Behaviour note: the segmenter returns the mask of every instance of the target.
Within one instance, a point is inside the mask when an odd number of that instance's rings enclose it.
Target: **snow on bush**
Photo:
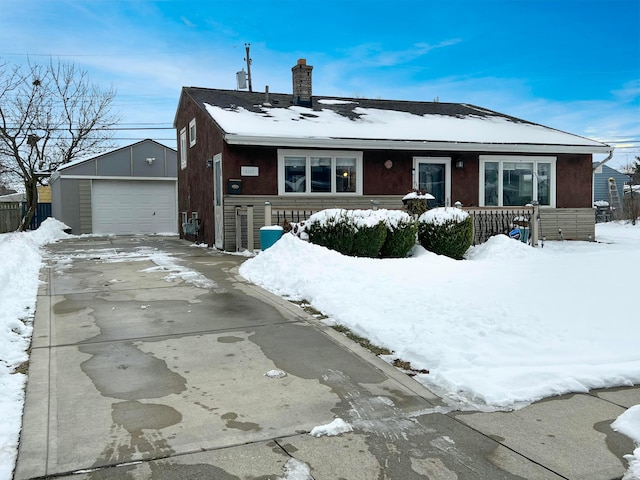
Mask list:
[[[438,207],[430,210],[422,214],[419,218],[419,222],[437,225],[443,225],[449,222],[462,223],[469,215],[466,211],[453,207]]]
[[[442,207],[432,209],[419,216],[418,223],[418,240],[424,248],[434,253],[456,259],[462,259],[466,252],[473,242],[473,221],[467,212],[457,208]]]

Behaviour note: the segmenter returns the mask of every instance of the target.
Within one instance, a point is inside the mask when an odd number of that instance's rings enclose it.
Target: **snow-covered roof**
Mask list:
[[[305,147],[412,149],[478,151],[580,153],[608,153],[613,149],[609,145],[468,104],[361,99],[355,98],[313,97],[313,107],[294,106],[292,95],[226,90],[186,87],[182,90],[194,99],[224,131],[227,143],[236,144]]]

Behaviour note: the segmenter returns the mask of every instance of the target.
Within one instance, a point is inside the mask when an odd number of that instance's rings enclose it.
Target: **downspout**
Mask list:
[[[609,152],[609,155],[603,160],[594,166],[593,169],[594,171],[609,161],[612,157],[614,151],[614,147],[613,146]]]
[[[609,152],[609,155],[603,160],[594,166],[593,165],[592,176],[592,197],[591,195],[592,201],[593,201],[595,193],[595,174],[597,169],[606,163],[612,158],[614,150],[613,146]]]

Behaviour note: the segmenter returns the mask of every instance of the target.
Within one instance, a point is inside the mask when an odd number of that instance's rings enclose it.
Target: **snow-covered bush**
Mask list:
[[[385,241],[380,251],[381,258],[405,258],[416,242],[417,228],[417,224],[409,214],[404,211],[386,211],[385,222],[387,233]]]
[[[404,257],[415,243],[417,226],[408,213],[394,210],[359,210],[327,209],[312,215],[306,222],[305,228],[311,242],[340,252],[346,255],[376,258],[380,256],[385,257]]]
[[[358,210],[352,211],[358,215],[352,216],[352,224],[354,227],[354,236],[351,256],[375,258],[379,256],[381,249],[385,242],[387,235],[387,229],[383,219],[376,215],[367,214],[367,212],[377,213],[370,210]]]
[[[339,252],[345,255],[351,255],[353,248],[354,234],[354,230],[346,210],[342,209],[325,209],[310,216],[305,225],[311,243],[323,246]]]
[[[473,221],[467,212],[457,208],[441,207],[427,211],[418,218],[418,240],[423,247],[431,252],[457,259],[461,259],[473,242]]]

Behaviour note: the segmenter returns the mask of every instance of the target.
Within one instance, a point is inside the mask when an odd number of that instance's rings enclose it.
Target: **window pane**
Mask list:
[[[331,192],[331,157],[311,157],[311,192]]]
[[[484,168],[484,204],[487,206],[498,206],[498,190],[499,168],[499,162],[486,162]]]
[[[548,206],[551,205],[551,198],[550,169],[551,167],[549,163],[545,163],[539,162],[537,165],[537,192],[538,196],[537,199],[540,205],[544,205]]]
[[[356,158],[344,158],[338,157],[336,160],[336,192],[356,192]]]
[[[418,164],[418,189],[429,193],[436,198],[433,200],[428,200],[428,208],[441,207],[445,206],[446,199],[445,186],[445,180],[446,168],[444,164],[440,163],[430,163],[422,162]]]
[[[306,191],[306,157],[284,157],[284,170],[285,192],[294,192],[301,193]]]
[[[503,181],[503,206],[522,206],[531,202],[533,198],[533,163],[507,162],[503,162],[503,171],[502,175]]]

